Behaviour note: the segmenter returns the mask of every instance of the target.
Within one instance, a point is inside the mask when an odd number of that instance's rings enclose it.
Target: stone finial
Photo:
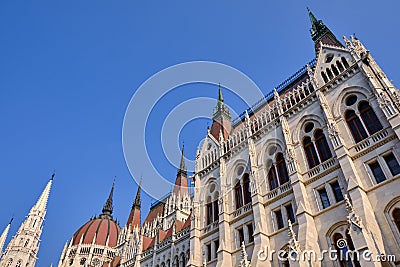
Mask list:
[[[240,264],[240,267],[251,267],[251,265],[249,261],[248,260],[248,255],[246,251],[246,247],[245,246],[244,241],[242,241],[241,249],[242,249],[241,257],[242,257]]]
[[[347,219],[349,227],[354,226],[357,228],[355,229],[361,230],[363,227],[361,218],[357,215],[353,206],[351,203],[349,198],[347,194],[345,194],[344,197],[345,202],[346,206],[346,210],[348,213]]]
[[[299,242],[298,241],[291,222],[289,218],[288,223],[288,229],[289,245],[290,249],[294,251],[299,252],[301,251]]]

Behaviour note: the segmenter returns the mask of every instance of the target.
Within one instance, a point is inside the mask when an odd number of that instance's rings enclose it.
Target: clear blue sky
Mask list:
[[[243,71],[266,93],[315,56],[309,32],[310,25],[306,11],[308,5],[338,37],[355,33],[367,46],[391,79],[398,85],[398,64],[400,57],[398,51],[400,23],[398,17],[399,4],[395,1],[287,1],[140,1],[71,0],[67,1],[42,0],[32,1],[3,0],[0,4],[0,116],[1,120],[0,145],[0,229],[6,226],[11,216],[16,216],[9,235],[13,235],[42,190],[54,169],[57,173],[50,199],[37,266],[49,266],[50,262],[57,263],[65,241],[94,214],[99,214],[110,189],[113,177],[117,176],[115,195],[115,215],[123,224],[126,220],[137,186],[131,177],[124,160],[121,141],[122,124],[125,110],[136,89],[149,77],[164,68],[178,63],[195,60],[208,60],[224,63]],[[198,142],[206,133],[207,120],[200,120],[183,129],[180,140],[184,139],[188,157],[193,159]],[[173,181],[177,169],[160,157],[161,172]],[[209,85],[190,87],[203,91],[204,96],[216,97],[216,88]],[[148,209],[151,197],[144,196],[142,208],[144,214]],[[228,103],[233,98],[228,94],[225,98]]]

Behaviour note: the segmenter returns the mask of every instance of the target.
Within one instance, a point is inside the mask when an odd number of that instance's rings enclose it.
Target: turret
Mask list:
[[[185,164],[184,147],[183,145],[181,155],[180,166],[178,170],[177,175],[175,182],[173,194],[177,195],[181,194],[179,195],[183,196],[184,194],[188,194],[188,189],[187,172]]]
[[[112,185],[112,187],[108,198],[104,206],[103,205],[102,213],[100,217],[112,217],[113,207],[113,196],[115,181],[114,181]]]
[[[219,86],[218,102],[213,114],[213,121],[210,132],[215,139],[219,141],[219,135],[221,130],[223,133],[224,139],[226,139],[229,135],[232,129],[232,125],[230,113],[229,109],[227,107],[224,102],[221,86]]]
[[[140,181],[137,191],[135,199],[132,205],[131,211],[126,225],[129,229],[130,226],[131,232],[135,226],[140,227],[141,223],[140,211],[141,207],[141,184],[142,182]]]

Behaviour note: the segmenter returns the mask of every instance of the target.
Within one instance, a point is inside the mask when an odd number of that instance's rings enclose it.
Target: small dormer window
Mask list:
[[[333,60],[334,56],[331,54],[329,55],[327,55],[326,58],[325,63],[329,63]]]

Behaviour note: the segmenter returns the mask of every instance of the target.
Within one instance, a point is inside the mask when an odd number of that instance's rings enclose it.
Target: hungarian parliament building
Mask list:
[[[184,148],[173,191],[167,196],[151,206],[149,212],[141,210],[140,185],[126,223],[120,225],[113,217],[113,186],[99,216],[92,218],[76,231],[60,253],[59,267],[97,266],[112,267],[215,267],[236,266],[247,267],[266,266],[337,267],[400,266],[400,93],[388,78],[360,40],[353,36],[339,40],[326,25],[309,11],[312,26],[311,34],[317,58],[310,62],[281,84],[256,105],[245,111],[236,120],[232,120],[220,89],[213,116],[213,122],[196,156],[193,194],[189,193]],[[0,267],[34,267],[52,180],[50,180],[40,198],[8,245],[4,244],[9,226],[0,237]],[[328,257],[323,251],[334,250],[341,255],[352,253],[352,257]],[[307,251],[313,251],[315,257],[292,258]]]

